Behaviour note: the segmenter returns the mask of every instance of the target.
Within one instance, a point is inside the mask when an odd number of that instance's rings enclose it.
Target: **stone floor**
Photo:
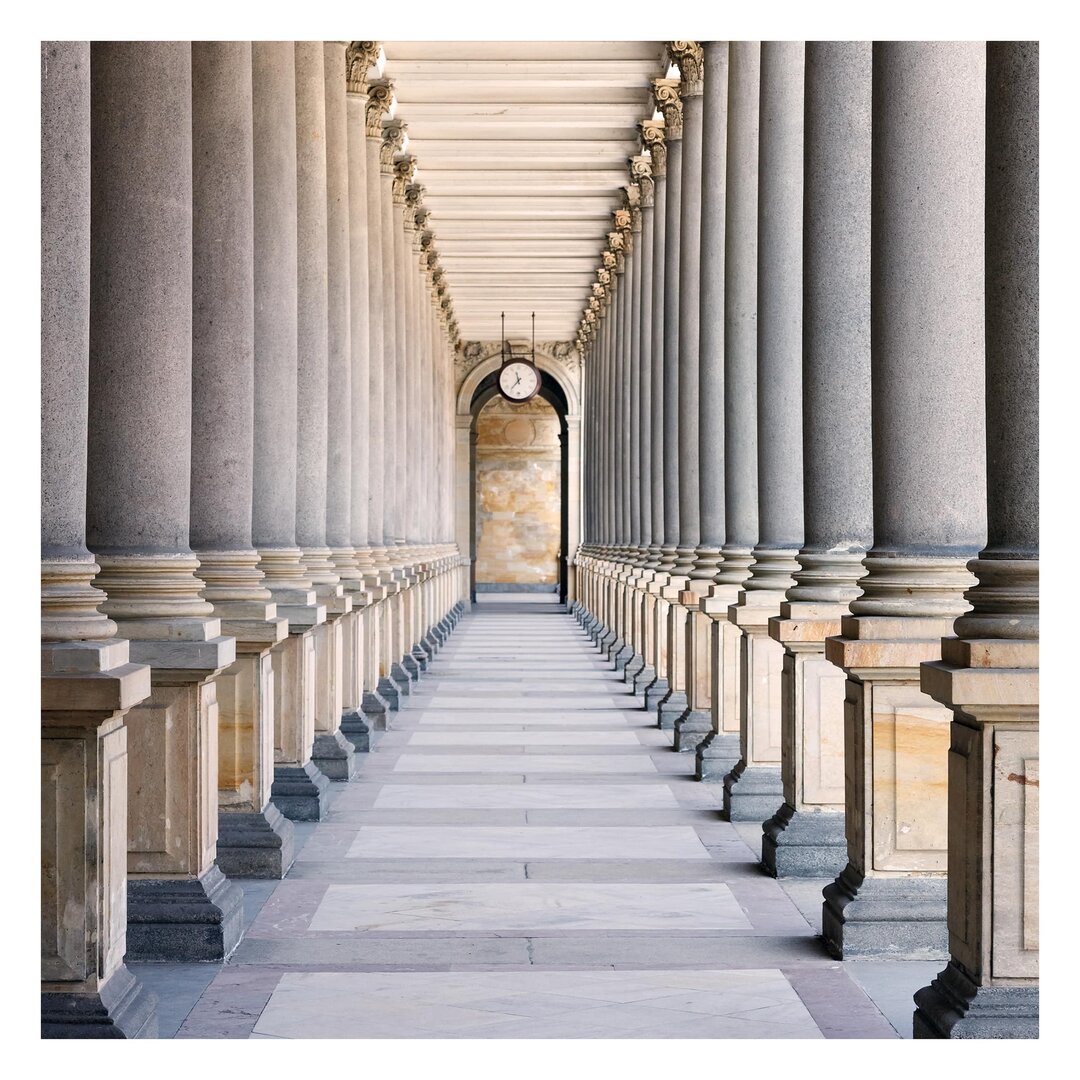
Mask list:
[[[720,819],[715,787],[693,781],[691,756],[672,752],[670,733],[659,731],[569,616],[558,605],[500,597],[465,618],[349,785],[338,785],[325,821],[297,829],[302,848],[283,882],[245,884],[249,929],[226,965],[138,965],[135,970],[161,997],[161,1034],[181,1038],[595,1038],[754,1039],[893,1038],[910,1035],[911,994],[937,972],[939,964],[838,963],[828,958],[814,932],[822,882],[777,883],[759,871],[752,834]]]

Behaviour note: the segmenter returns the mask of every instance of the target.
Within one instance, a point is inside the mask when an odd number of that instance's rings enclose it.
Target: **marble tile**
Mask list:
[[[583,732],[579,731],[539,732],[455,732],[413,731],[408,738],[408,746],[514,746],[533,745],[556,746],[585,746],[638,747],[643,745],[635,732]]]
[[[420,932],[455,931],[524,932],[582,930],[611,931],[694,929],[751,929],[750,924],[725,884],[553,884],[528,882],[517,884],[415,885],[331,885],[310,922],[310,931]]]
[[[499,773],[514,774],[537,773],[579,774],[598,773],[633,773],[656,774],[658,769],[649,757],[589,755],[578,756],[564,755],[532,755],[508,753],[496,755],[428,755],[402,753],[393,766],[395,773],[419,772],[424,773]]]
[[[526,784],[504,785],[419,785],[395,784],[382,787],[374,803],[375,809],[439,808],[499,809],[503,808],[554,809],[562,810],[596,808],[625,809],[660,809],[677,808],[679,803],[666,785],[652,784],[592,786],[586,785]]]
[[[503,858],[521,861],[536,859],[709,859],[709,855],[690,826],[603,828],[538,826],[474,827],[362,826],[348,851],[348,858]]]
[[[284,974],[253,1030],[256,1035],[296,1038],[426,1037],[511,1038],[607,1037],[628,1038],[698,1037],[703,1038],[821,1038],[821,1033],[781,971],[697,971],[698,980],[688,985],[683,972],[526,972],[345,972],[335,973],[297,972]],[[746,1001],[762,1002],[769,1015],[758,1019],[746,1015]]]
[[[425,728],[444,727],[481,727],[502,725],[512,723],[527,727],[550,726],[574,730],[584,728],[617,728],[622,729],[644,724],[644,718],[619,710],[590,710],[586,719],[579,713],[568,711],[515,710],[511,711],[439,710],[433,708],[424,711],[421,723]]]
[[[438,692],[431,699],[432,707],[504,710],[522,708],[536,709],[541,707],[565,710],[569,708],[586,711],[596,708],[610,709],[620,705],[620,701],[612,695],[606,694],[572,695],[538,692],[518,696],[498,694],[484,695],[480,694],[464,695]]]

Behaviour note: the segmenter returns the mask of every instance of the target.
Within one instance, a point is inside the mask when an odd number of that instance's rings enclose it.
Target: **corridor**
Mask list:
[[[843,965],[829,960],[800,911],[776,881],[764,876],[735,825],[719,820],[715,786],[693,781],[693,755],[672,753],[670,732],[662,732],[562,606],[509,596],[480,603],[467,615],[375,745],[352,783],[339,784],[324,822],[297,828],[307,836],[291,871],[280,883],[244,883],[250,899],[273,889],[225,965],[137,965],[137,975],[160,995],[163,1037],[186,979],[212,980],[179,1025],[179,1038],[896,1038],[897,1034]],[[896,1022],[910,1024],[910,993],[934,966],[893,964],[876,966],[910,973],[907,1003]]]

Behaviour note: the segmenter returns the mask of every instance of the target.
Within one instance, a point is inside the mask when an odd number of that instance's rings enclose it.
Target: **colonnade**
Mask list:
[[[153,1002],[122,961],[221,960],[240,939],[242,893],[232,878],[283,876],[293,859],[293,821],[320,819],[330,782],[350,779],[371,735],[409,692],[464,610],[468,569],[453,540],[453,350],[458,332],[401,119],[389,117],[393,87],[375,77],[378,49],[373,42],[47,42],[42,44],[42,1007],[43,1034],[133,1036],[154,1031]]]
[[[670,42],[667,50],[681,77],[654,80],[654,103],[664,119],[642,119],[641,141],[578,335],[585,364],[585,535],[577,566],[577,616],[683,751],[695,755],[698,780],[721,785],[728,819],[762,822],[761,866],[770,874],[836,878],[824,891],[823,939],[834,956],[947,959],[944,972],[917,996],[916,1036],[1034,1036],[1038,1021],[1038,421],[1038,52],[1037,43]]]

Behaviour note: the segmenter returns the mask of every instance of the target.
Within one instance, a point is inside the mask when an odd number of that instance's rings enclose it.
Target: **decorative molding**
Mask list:
[[[651,174],[654,179],[664,177],[666,173],[666,135],[665,126],[663,120],[641,120],[639,127],[643,144],[650,154]]]
[[[652,84],[653,95],[656,108],[663,113],[665,138],[668,141],[682,138],[682,102],[679,92],[680,80],[668,79],[653,79]]]
[[[581,346],[575,341],[559,341],[544,341],[536,343],[536,354],[548,358],[556,369],[565,374],[568,382],[576,388],[581,368]],[[454,366],[459,388],[464,379],[478,366],[501,354],[502,341],[469,340],[464,342],[458,342],[454,357]],[[529,356],[532,351],[531,341],[525,338],[512,338],[507,341],[514,356]]]
[[[387,81],[381,82],[371,82],[368,87],[368,98],[365,109],[366,134],[370,138],[382,140],[384,138],[383,123],[383,114],[388,114],[393,102],[393,92],[392,85]]]
[[[407,132],[407,125],[402,121],[394,119],[382,123],[383,140],[380,149],[380,163],[382,172],[389,175],[393,175],[395,171],[394,164],[394,156],[401,151]]]
[[[347,44],[345,57],[346,63],[346,93],[364,95],[368,93],[368,72],[377,64],[380,50],[380,43],[375,41],[352,41]]]
[[[633,182],[639,188],[639,204],[641,208],[651,207],[654,203],[654,189],[655,185],[652,173],[652,162],[642,154],[628,159],[629,172]]]
[[[394,205],[405,206],[407,188],[412,184],[416,169],[416,159],[408,155],[396,161],[390,161],[393,174],[392,188]],[[387,139],[383,145],[385,150],[388,141],[392,144],[397,138],[391,139],[388,128]],[[404,137],[405,125],[401,124],[402,142]]]
[[[682,96],[697,96],[703,94],[704,76],[704,54],[702,45],[695,41],[673,41],[668,43],[668,52],[671,59],[679,68],[681,76],[680,92]]]

